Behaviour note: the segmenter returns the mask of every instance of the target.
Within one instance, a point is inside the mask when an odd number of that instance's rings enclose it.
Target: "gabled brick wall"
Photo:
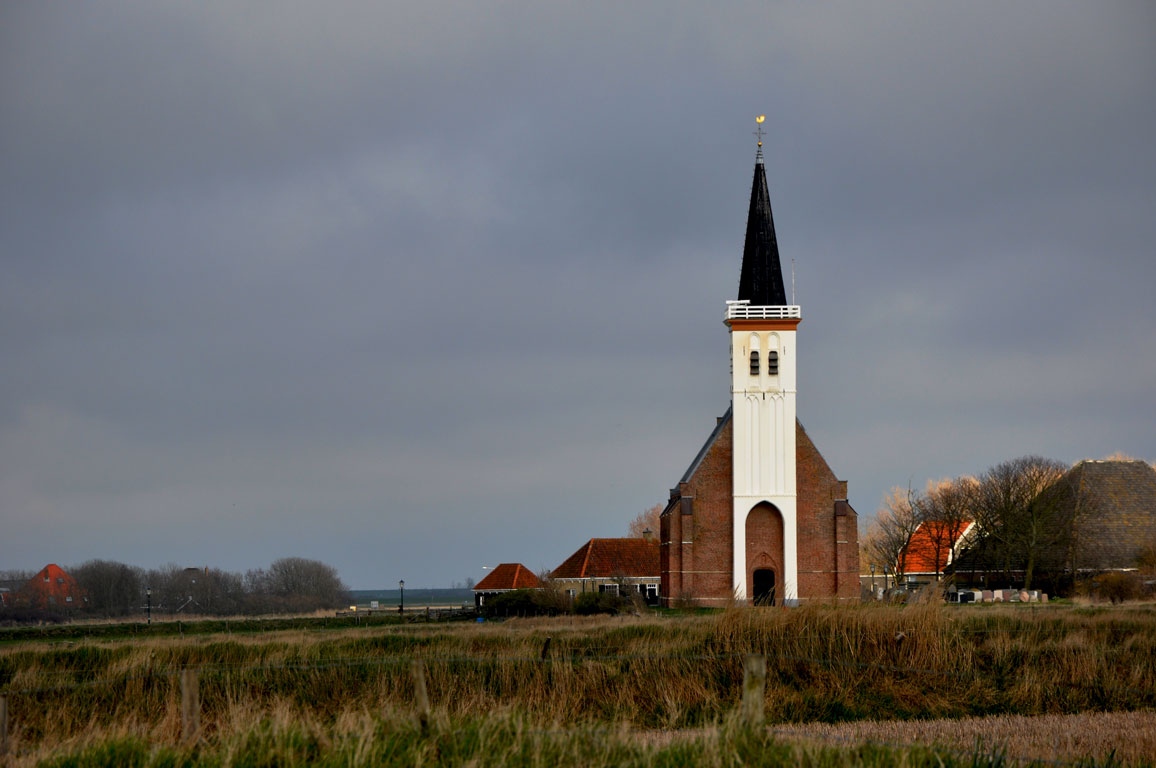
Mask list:
[[[672,491],[671,500],[662,516],[661,545],[663,570],[662,595],[666,604],[689,599],[704,605],[724,605],[732,596],[732,564],[733,560],[731,526],[732,470],[732,436],[731,425],[728,419],[689,478]]]
[[[732,519],[732,426],[728,418],[688,479],[672,491],[670,500],[662,515],[660,533],[663,601],[668,605],[684,600],[703,605],[724,605],[731,599],[733,582]],[[847,484],[837,479],[801,425],[796,423],[798,561],[798,592],[800,600],[859,600],[857,522],[855,512],[847,502]],[[781,595],[782,521],[777,515],[760,512],[748,520],[747,533],[748,584],[753,584],[753,570],[776,560],[780,582],[775,586]]]
[[[837,478],[802,426],[796,423],[798,538],[798,572],[800,600],[859,599],[857,515],[847,502],[847,483]]]

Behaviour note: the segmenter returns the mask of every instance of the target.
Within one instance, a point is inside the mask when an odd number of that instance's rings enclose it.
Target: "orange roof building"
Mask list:
[[[649,602],[658,602],[662,574],[659,541],[642,538],[596,538],[589,541],[550,573],[550,578],[561,588],[566,590],[572,597],[582,592],[639,593]]]
[[[925,521],[920,523],[901,554],[897,570],[905,574],[908,578],[928,576],[935,577],[943,573],[959,554],[963,543],[974,529],[974,521],[965,521],[949,524],[942,521]]]
[[[519,563],[503,563],[496,567],[473,587],[476,608],[481,608],[485,603],[486,597],[521,589],[542,589],[542,584],[535,574],[527,567]]]
[[[85,602],[84,592],[75,579],[56,564],[48,564],[31,579],[21,587],[15,598],[16,604],[35,610],[54,612],[64,610],[69,610],[81,607]]]
[[[518,589],[536,589],[541,588],[541,582],[533,572],[525,566],[519,563],[503,563],[495,568],[473,588],[475,592],[497,592]]]

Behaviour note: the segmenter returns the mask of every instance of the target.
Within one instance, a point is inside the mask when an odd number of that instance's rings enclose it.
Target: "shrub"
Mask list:
[[[574,603],[574,612],[579,615],[610,614],[614,615],[629,609],[631,605],[630,601],[614,594],[589,592],[578,595]]]
[[[1096,596],[1114,603],[1120,603],[1125,601],[1138,599],[1142,591],[1141,579],[1135,573],[1127,573],[1115,572],[1101,575],[1093,584]]]
[[[546,604],[541,594],[541,590],[525,589],[518,589],[493,596],[486,599],[481,611],[484,617],[494,617],[555,615],[557,611],[553,606]]]

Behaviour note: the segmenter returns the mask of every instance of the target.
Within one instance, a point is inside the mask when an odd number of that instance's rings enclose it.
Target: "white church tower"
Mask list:
[[[727,301],[726,321],[731,337],[733,448],[733,587],[736,599],[743,600],[770,595],[790,605],[798,599],[797,493],[796,486],[796,330],[801,318],[800,307],[787,303],[765,172],[760,130],[747,224],[738,297],[736,301]],[[777,512],[782,526],[782,557],[776,585],[771,570],[748,573],[748,517],[757,507],[764,518]],[[773,583],[747,583],[768,579]]]

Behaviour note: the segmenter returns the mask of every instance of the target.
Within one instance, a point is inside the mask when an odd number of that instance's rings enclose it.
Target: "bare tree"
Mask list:
[[[186,575],[184,568],[177,564],[171,563],[159,568],[150,569],[144,573],[144,583],[146,588],[151,588],[153,610],[163,612],[174,612],[188,601],[189,595],[187,587],[187,582],[190,577]]]
[[[660,518],[663,507],[657,504],[639,513],[628,525],[628,538],[644,538],[647,530],[651,531],[651,535],[657,536],[660,529]]]
[[[1024,571],[1024,587],[1028,588],[1037,563],[1042,553],[1071,535],[1071,524],[1065,525],[1059,518],[1062,508],[1057,495],[1042,498],[1041,493],[1063,475],[1068,466],[1060,462],[1037,456],[1025,456],[998,464],[987,471],[981,478],[974,505],[978,536],[987,553],[994,556],[1008,578],[1012,569]]]
[[[88,601],[86,606],[89,611],[109,618],[138,612],[144,601],[143,571],[139,568],[118,562],[95,559],[69,569],[69,573],[76,579],[79,586],[85,591]]]
[[[295,610],[309,610],[340,605],[348,602],[348,588],[340,579],[335,568],[319,561],[296,557],[276,559],[270,566],[268,572],[268,589],[283,607]]]
[[[36,571],[20,569],[9,569],[7,570],[0,570],[0,582],[15,584],[23,584],[32,578],[36,575]]]
[[[191,586],[190,594],[200,612],[215,614],[229,614],[241,612],[244,606],[245,598],[242,576],[237,573],[207,567],[202,569]]]
[[[869,526],[865,541],[868,563],[873,564],[880,570],[891,570],[898,580],[906,571],[906,548],[920,521],[920,505],[918,497],[909,489],[894,487],[884,498],[874,520]]]
[[[927,491],[917,501],[917,516],[922,524],[932,553],[936,579],[941,577],[943,568],[955,553],[959,540],[974,518],[975,499],[978,492],[979,483],[974,477],[964,477],[929,483]]]

